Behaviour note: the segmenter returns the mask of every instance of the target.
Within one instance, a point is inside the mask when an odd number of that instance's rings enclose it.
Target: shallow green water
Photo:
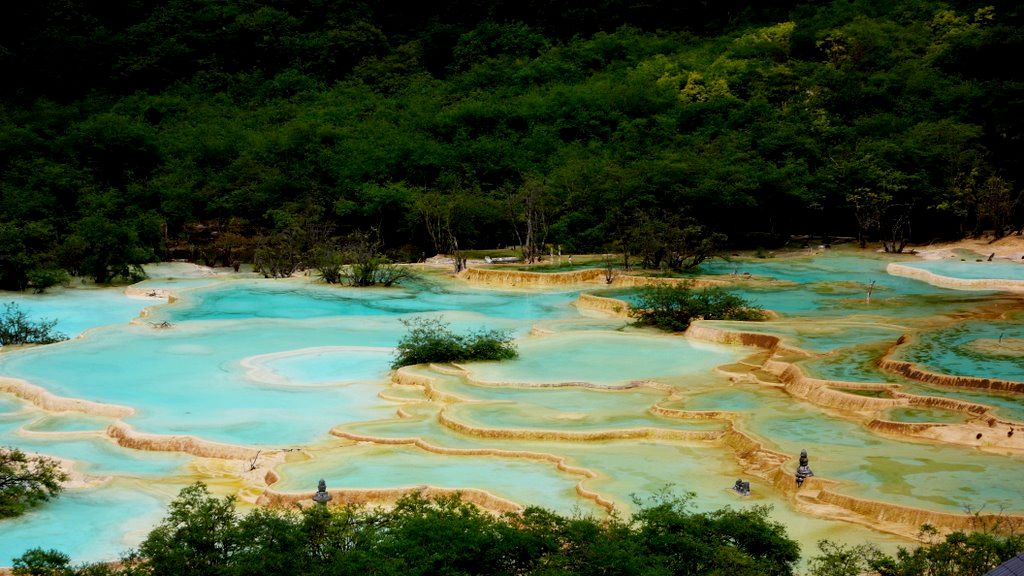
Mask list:
[[[558,471],[553,464],[547,462],[489,456],[441,456],[406,446],[361,445],[313,453],[314,459],[281,467],[282,479],[274,488],[287,491],[306,491],[323,477],[331,487],[364,488],[389,488],[423,486],[427,485],[448,488],[476,488],[485,490],[498,496],[528,505],[537,505],[565,512],[580,504],[573,490],[580,477]]]
[[[950,327],[921,334],[909,345],[901,349],[901,358],[917,363],[930,370],[953,375],[976,376],[1017,381],[1024,381],[1024,350],[1017,352],[1009,346],[1009,341],[1024,341],[1024,323],[1007,321],[970,321],[956,324]],[[980,341],[987,341],[988,345],[984,347],[974,346]],[[1006,339],[1006,346],[1000,343]]]
[[[932,422],[939,423],[960,423],[967,420],[967,416],[961,413],[951,411],[936,409],[902,408],[898,408],[887,411],[885,417],[891,420],[902,422],[928,423]]]
[[[840,481],[844,493],[937,510],[960,511],[963,504],[1024,512],[1024,492],[1013,479],[1024,473],[1023,459],[953,447],[916,444],[877,437],[858,423],[840,419],[778,390],[731,382],[713,369],[748,357],[754,349],[710,344],[625,326],[625,321],[580,313],[572,304],[580,290],[504,292],[433,280],[400,289],[354,289],[312,285],[305,281],[219,277],[187,265],[155,267],[142,287],[170,289],[180,300],[152,309],[149,322],[170,321],[169,330],[128,322],[157,299],[126,298],[120,290],[69,290],[42,296],[10,295],[38,314],[60,317],[63,330],[86,337],[59,345],[0,352],[0,375],[25,379],[59,395],[135,408],[123,421],[145,434],[192,434],[202,439],[261,447],[303,448],[309,459],[290,456],[275,490],[311,491],[322,476],[331,487],[372,488],[427,485],[483,489],[518,502],[567,511],[600,512],[572,489],[581,477],[558,471],[550,462],[503,457],[439,455],[413,447],[354,443],[329,435],[331,428],[385,438],[420,438],[444,447],[525,450],[559,455],[598,474],[586,484],[630,511],[630,495],[652,493],[668,484],[698,493],[694,505],[703,510],[725,505],[774,504],[776,514],[808,548],[820,537],[891,545],[896,539],[847,523],[810,518],[794,510],[770,485],[754,479],[755,497],[743,501],[726,489],[743,474],[730,450],[712,444],[644,441],[559,442],[482,438],[460,434],[439,424],[438,413],[473,427],[587,432],[642,427],[719,431],[723,422],[663,418],[648,411],[657,403],[676,409],[736,411],[739,426],[775,449],[794,455],[808,448],[816,474]],[[782,320],[757,324],[718,323],[725,328],[774,334],[816,356],[800,362],[812,376],[863,382],[896,381],[908,392],[953,397],[996,406],[1001,416],[1024,421],[1024,397],[928,386],[880,373],[874,362],[903,332],[917,333],[903,355],[937,371],[1024,380],[1019,357],[979,352],[974,341],[1022,337],[1020,316],[997,322],[961,321],[982,306],[1020,305],[1012,296],[952,291],[884,273],[888,261],[917,262],[841,251],[823,256],[708,263],[702,274],[751,274],[783,281],[777,285],[740,285],[739,292],[784,315]],[[69,493],[21,519],[0,521],[0,565],[31,546],[58,546],[79,560],[114,558],[145,533],[180,486],[194,479],[213,479],[227,491],[242,487],[236,473],[182,454],[123,449],[101,435],[112,419],[69,414],[50,415],[0,393],[0,444],[72,460],[77,471],[107,483]],[[445,405],[427,400],[421,388],[389,385],[392,351],[405,330],[400,320],[419,315],[441,316],[459,331],[483,327],[509,330],[516,336],[520,357],[510,362],[466,364],[468,377],[420,366],[409,370],[432,378],[434,388],[464,401]],[[962,416],[944,411],[899,409],[884,415],[899,421],[960,422]],[[662,389],[601,390],[649,380]],[[877,282],[871,304],[864,301],[869,282]],[[598,388],[542,386],[563,383],[583,383]],[[610,293],[635,299],[637,290]]]
[[[583,332],[579,333],[558,334],[530,339],[521,343],[519,359],[503,362],[469,364],[467,368],[475,379],[493,383],[512,382],[539,383],[582,382],[604,385],[628,383],[633,380],[656,379],[711,369],[716,366],[729,363],[743,355],[743,350],[660,335],[614,332]]]
[[[731,330],[775,335],[781,337],[784,343],[812,352],[822,353],[869,344],[878,344],[891,345],[902,335],[906,328],[900,325],[866,321],[836,321],[824,323],[809,323],[801,321],[775,321],[761,322],[754,324],[747,322],[715,321],[712,325]]]

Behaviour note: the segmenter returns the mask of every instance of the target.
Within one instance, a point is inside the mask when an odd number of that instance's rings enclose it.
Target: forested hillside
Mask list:
[[[480,1],[421,2],[294,0],[43,0],[7,3],[0,16],[0,288],[19,289],[55,281],[66,271],[103,281],[131,273],[133,264],[160,258],[190,258],[220,264],[249,260],[259,246],[291,246],[298,250],[358,231],[369,233],[397,258],[414,259],[455,248],[558,244],[565,253],[617,249],[658,265],[665,248],[709,238],[734,246],[767,247],[789,234],[843,235],[886,241],[886,248],[991,229],[1007,234],[1024,226],[1021,124],[1024,120],[1021,9],[1015,1],[839,0],[834,2],[668,1]]]

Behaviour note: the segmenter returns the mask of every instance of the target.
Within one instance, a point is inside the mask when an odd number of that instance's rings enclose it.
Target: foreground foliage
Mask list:
[[[0,447],[0,519],[21,515],[27,510],[57,496],[62,489],[61,483],[67,479],[57,462],[51,459],[39,456],[29,456],[19,449]]]
[[[511,333],[499,330],[480,330],[467,334],[457,334],[441,319],[420,317],[402,321],[407,328],[407,332],[398,343],[393,368],[416,364],[470,361],[505,360],[517,357],[518,353]]]
[[[596,575],[647,576],[793,576],[800,550],[781,525],[769,519],[769,507],[755,506],[741,510],[725,508],[709,512],[694,512],[691,494],[676,496],[666,490],[644,501],[636,500],[637,510],[629,519],[615,516],[605,519],[576,515],[565,516],[532,506],[518,513],[492,515],[454,497],[427,500],[418,495],[406,496],[392,510],[313,506],[302,509],[256,509],[240,516],[233,497],[216,498],[199,482],[182,490],[163,520],[138,547],[115,565],[98,564],[74,566],[68,556],[56,550],[31,549],[13,562],[15,576],[229,576],[283,574],[302,576],[436,576],[585,576]],[[859,576],[874,569],[881,576],[977,576],[1024,550],[1023,536],[1001,537],[986,533],[955,533],[936,543],[888,556],[871,547],[820,542],[820,554],[809,561],[807,576]]]
[[[159,576],[208,576],[245,574],[423,576],[437,575],[564,576],[601,574],[644,575],[664,574],[758,576],[790,576],[799,555],[797,543],[788,538],[782,526],[769,520],[767,507],[697,513],[692,509],[689,497],[678,498],[664,495],[642,504],[640,511],[628,520],[613,518],[606,521],[584,516],[564,516],[533,507],[516,514],[493,515],[455,498],[428,500],[413,495],[402,499],[392,510],[312,507],[301,511],[257,509],[244,516],[237,515],[232,498],[216,499],[200,484],[184,489],[171,506],[167,517],[120,567],[72,568],[64,555],[54,551],[31,550],[18,560],[15,574],[141,574]]]
[[[0,315],[0,346],[28,344],[47,344],[65,340],[67,336],[54,329],[58,321],[46,319],[32,321],[25,312],[14,302],[10,302],[5,305]]]
[[[637,325],[653,326],[669,331],[680,332],[687,329],[693,319],[723,320],[745,320],[752,321],[765,319],[765,312],[742,297],[719,287],[713,287],[696,290],[689,283],[669,286],[653,286],[645,288],[641,291],[637,304],[631,308],[631,314],[636,320]]]
[[[810,561],[810,576],[859,576],[866,573],[875,573],[879,576],[983,576],[997,566],[1024,551],[1024,534],[1001,536],[986,532],[953,532],[937,543],[910,549],[901,546],[894,556],[883,553],[869,545],[846,545],[823,541],[819,543],[820,555]]]

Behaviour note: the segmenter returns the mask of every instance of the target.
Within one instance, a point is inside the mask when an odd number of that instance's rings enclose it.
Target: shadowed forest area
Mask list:
[[[1021,123],[1024,82],[1011,55],[1023,52],[1020,4],[1011,1],[845,0],[830,2],[455,1],[438,3],[210,0],[119,1],[44,0],[6,5],[0,20],[0,289],[21,289],[59,283],[70,273],[104,282],[138,273],[137,263],[176,257],[219,266],[251,261],[261,247],[279,254],[281,246],[307,253],[328,239],[368,233],[394,261],[475,248],[558,245],[567,253],[612,250],[635,255],[654,268],[704,238],[719,247],[772,247],[793,234],[858,237],[900,252],[907,242],[956,237],[988,230],[1016,234],[1024,224]]]

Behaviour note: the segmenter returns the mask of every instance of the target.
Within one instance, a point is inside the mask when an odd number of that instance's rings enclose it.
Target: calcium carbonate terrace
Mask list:
[[[0,566],[32,546],[59,547],[78,560],[112,559],[142,538],[180,487],[201,479],[219,493],[236,494],[242,507],[310,496],[322,477],[341,500],[360,498],[382,503],[422,486],[463,490],[482,505],[496,509],[531,505],[598,515],[632,508],[631,494],[652,493],[668,484],[695,493],[700,508],[772,504],[776,516],[807,549],[820,538],[891,545],[911,539],[923,520],[949,529],[964,521],[964,507],[1024,514],[1024,486],[1011,480],[1024,474],[1024,436],[1005,433],[1024,420],[1024,393],[982,382],[1024,382],[1024,300],[1010,292],[946,288],[886,271],[891,263],[964,279],[1017,279],[1024,267],[1017,262],[927,261],[844,252],[760,260],[717,261],[702,266],[703,279],[728,284],[778,316],[763,323],[697,322],[684,336],[633,328],[621,314],[594,309],[578,296],[587,292],[621,301],[614,308],[635,302],[636,287],[607,288],[599,274],[584,282],[531,279],[529,289],[427,274],[427,280],[399,289],[328,288],[305,278],[262,280],[167,264],[151,268],[151,278],[129,289],[71,289],[40,296],[6,295],[37,317],[54,317],[72,340],[55,345],[0,351],[0,443],[63,459],[74,471],[72,484],[63,496],[17,519],[0,521]],[[391,371],[392,350],[404,331],[403,318],[440,315],[460,331],[483,326],[513,331],[521,357],[502,363],[415,366]],[[808,450],[816,476],[798,491],[792,477],[800,449]],[[738,477],[751,481],[753,496],[741,497],[728,489]]]

